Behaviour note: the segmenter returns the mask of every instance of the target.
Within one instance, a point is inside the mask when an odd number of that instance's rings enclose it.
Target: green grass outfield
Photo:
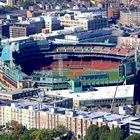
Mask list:
[[[109,74],[109,81],[118,81],[123,78],[121,77],[119,77],[119,70],[118,69],[114,69],[105,71],[95,70],[91,69],[85,70],[84,68],[85,74],[83,75],[90,73],[92,73],[97,72],[95,73],[100,72],[104,72]],[[68,75],[72,75],[73,74],[75,70],[78,71],[78,69],[64,69],[63,72],[64,76],[67,76],[68,78]],[[52,71],[53,76],[58,76],[59,75],[59,71],[60,70],[56,69]],[[79,71],[81,70],[80,68]]]
[[[67,76],[74,73],[73,72],[72,70],[63,70],[64,77],[65,76]],[[59,70],[56,70],[56,69],[52,71],[53,76],[59,76]]]

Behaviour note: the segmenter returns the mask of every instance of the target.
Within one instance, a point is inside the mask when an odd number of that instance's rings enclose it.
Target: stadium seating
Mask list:
[[[118,54],[119,48],[112,48],[109,53],[112,54]]]
[[[118,63],[103,61],[96,60],[92,61],[80,61],[76,60],[78,61],[68,60],[67,61],[63,61],[63,68],[72,69],[85,69],[89,68],[97,70],[109,70],[114,69],[119,67],[119,64]],[[51,69],[56,68],[60,67],[59,66],[59,62],[58,61],[54,61],[50,66],[43,67],[40,69],[44,70],[42,69],[53,68]]]
[[[126,48],[121,48],[118,53],[120,55],[126,55],[128,51],[128,49]]]
[[[91,66],[91,68],[98,70],[107,70],[114,69],[119,67],[119,64],[114,63],[110,62],[94,61]]]
[[[129,55],[134,55],[135,54],[135,50],[134,49],[130,49],[128,52]]]
[[[52,68],[58,68],[59,64],[58,65],[58,61],[54,61],[50,66],[50,68],[54,69]]]
[[[126,54],[129,55],[134,55],[134,53],[132,50],[131,52],[132,48],[126,48],[128,47],[122,48],[114,48],[110,47],[96,46],[75,46],[77,47],[71,46],[67,46],[65,47],[61,47],[57,48],[54,52],[56,51],[57,52],[68,52],[66,53],[71,52],[75,52],[73,53],[78,52],[76,53],[82,52],[87,53],[85,52],[90,53],[88,52],[93,53],[108,54],[112,55],[110,54],[115,55],[121,55],[126,56]]]

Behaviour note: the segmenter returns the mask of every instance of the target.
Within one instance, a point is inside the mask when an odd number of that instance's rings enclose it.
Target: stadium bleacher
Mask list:
[[[126,55],[128,53],[128,49],[126,48],[121,48],[118,53],[120,55]]]
[[[110,47],[96,46],[78,46],[74,47],[72,46],[68,46],[64,48],[63,46],[62,48],[60,47],[55,50],[57,52],[71,52],[76,53],[74,52],[80,53],[82,52],[87,53],[85,52],[90,53],[88,52],[92,53],[96,53],[96,54],[98,53],[103,54],[107,54],[119,56],[122,55],[120,56],[125,56],[134,55],[134,49],[130,48],[114,48]]]
[[[110,62],[104,61],[95,60],[91,61],[75,61],[71,60],[69,61],[63,61],[63,68],[70,69],[85,69],[90,68],[88,69],[103,70],[108,70],[115,69],[119,67],[119,63]],[[57,61],[53,61],[51,65],[47,67],[43,67],[42,69],[44,69],[51,68],[51,69],[55,68],[59,68],[59,62]]]
[[[119,67],[119,64],[110,62],[94,61],[91,66],[93,69],[100,70],[109,70],[114,69]]]

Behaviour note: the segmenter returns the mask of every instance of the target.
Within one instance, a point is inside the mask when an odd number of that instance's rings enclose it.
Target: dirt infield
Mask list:
[[[88,72],[85,70],[80,69],[78,70],[77,68],[76,70],[72,70],[73,73],[69,75],[67,75],[67,78],[72,78],[86,74]]]

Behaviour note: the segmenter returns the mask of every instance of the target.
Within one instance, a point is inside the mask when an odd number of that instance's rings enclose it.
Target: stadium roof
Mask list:
[[[53,44],[57,44],[70,45],[97,45],[110,46],[112,47],[116,45],[115,43],[103,42],[86,42],[72,43],[67,42],[69,43],[61,43],[53,41],[52,40]]]
[[[69,90],[55,91],[47,91],[46,94],[49,94],[63,97],[72,98],[78,100],[93,100],[108,99],[112,99],[114,96],[116,88],[116,86],[108,86],[106,87],[97,87],[96,90],[98,91],[89,91],[78,93],[73,93]],[[133,97],[134,89],[134,85],[121,85],[120,87],[119,85],[116,93],[116,98],[124,98],[128,97],[132,98]]]
[[[15,42],[16,42],[29,39],[29,37],[25,36],[24,37],[20,37],[7,39],[3,39],[2,42],[10,43]]]

